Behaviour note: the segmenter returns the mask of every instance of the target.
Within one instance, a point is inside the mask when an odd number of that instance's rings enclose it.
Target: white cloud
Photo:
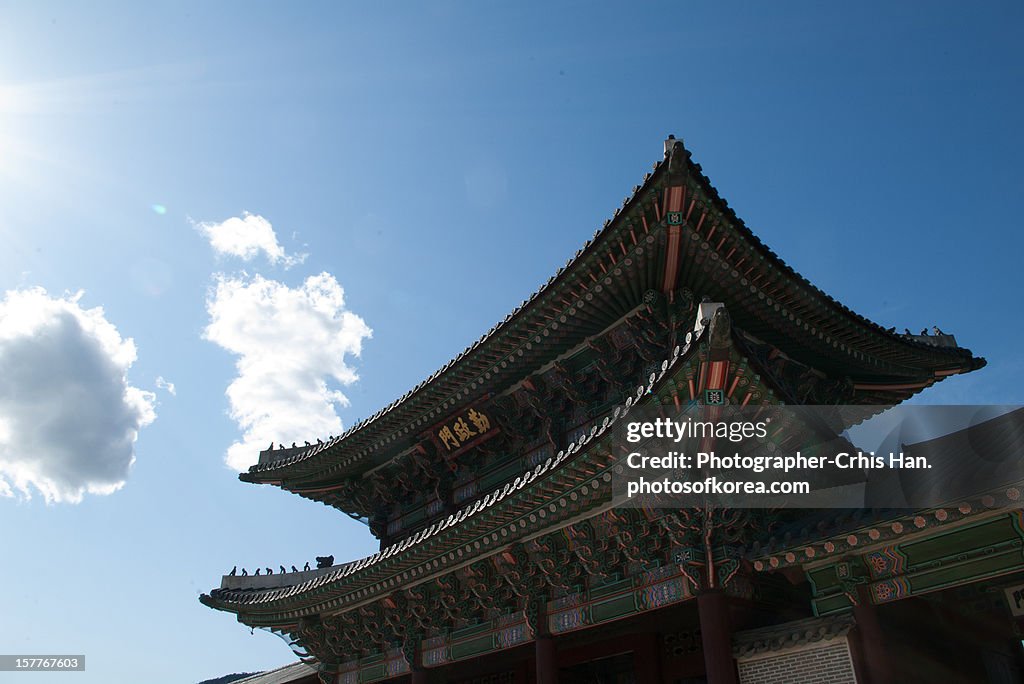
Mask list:
[[[176,396],[176,388],[174,383],[168,381],[162,376],[158,376],[155,381],[156,388],[162,389],[166,391],[173,396]]]
[[[296,289],[260,276],[228,277],[221,274],[206,301],[210,320],[203,336],[239,357],[236,363],[238,374],[227,389],[231,415],[245,434],[228,448],[226,463],[240,472],[257,461],[258,453],[272,442],[289,444],[341,432],[342,426],[335,407],[349,403],[344,394],[329,385],[349,385],[358,379],[348,360],[360,354],[363,340],[372,335],[364,320],[345,308],[343,289],[332,275],[325,272],[308,278]]]
[[[127,384],[126,373],[136,359],[136,347],[130,338],[123,340],[115,326],[106,320],[102,308],[82,309],[79,303],[82,293],[53,299],[41,288],[8,291],[0,302],[0,496],[13,496],[17,492],[28,498],[36,489],[47,502],[79,502],[85,494],[110,494],[123,486],[135,459],[134,448],[139,429],[155,420],[155,395]]]
[[[261,216],[243,212],[242,217],[233,217],[219,223],[211,222],[203,222],[196,224],[196,228],[208,239],[212,247],[218,254],[238,257],[246,261],[251,261],[262,252],[272,264],[281,263],[287,268],[303,262],[307,254],[287,254],[278,241],[276,234],[270,222]]]

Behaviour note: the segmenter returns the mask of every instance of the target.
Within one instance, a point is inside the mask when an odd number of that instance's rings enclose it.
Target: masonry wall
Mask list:
[[[857,684],[848,643],[846,636],[830,640],[785,650],[774,651],[743,658],[738,661],[738,667],[740,684]]]

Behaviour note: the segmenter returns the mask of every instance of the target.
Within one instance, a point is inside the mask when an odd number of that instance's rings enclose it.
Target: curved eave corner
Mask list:
[[[793,283],[814,306],[846,319],[855,329],[859,328],[881,344],[892,345],[930,356],[932,361],[925,363],[933,369],[935,376],[929,384],[949,375],[971,372],[986,366],[986,360],[959,346],[939,346],[896,333],[855,312],[811,283],[762,242],[727,203],[680,140],[670,136],[665,145],[665,157],[625,201],[623,205],[565,266],[516,309],[473,344],[428,378],[394,402],[369,418],[354,425],[342,435],[324,443],[284,450],[268,462],[258,464],[239,476],[240,481],[281,486],[285,477],[313,459],[336,461],[343,458],[351,439],[381,427],[381,418],[388,416],[394,419],[396,409],[415,415],[415,408],[410,403],[464,364],[538,303],[554,284],[570,276],[623,220],[630,208],[650,199],[651,193],[659,190],[659,185],[693,183],[706,198],[711,208],[718,212],[722,222],[784,278]],[[664,199],[666,212],[669,207],[665,198],[653,200],[660,205]]]
[[[200,596],[200,602],[211,608],[237,614],[241,622],[244,614],[272,611],[306,597],[312,600],[316,592],[350,584],[365,572],[379,569],[382,562],[403,560],[442,533],[457,534],[465,521],[486,510],[490,510],[524,491],[528,486],[547,482],[588,448],[594,440],[602,437],[619,420],[625,417],[634,406],[647,401],[649,395],[656,395],[663,383],[672,381],[674,371],[707,341],[713,347],[729,343],[729,321],[723,307],[710,325],[706,325],[686,344],[675,348],[671,357],[663,361],[659,372],[651,374],[646,385],[640,385],[624,404],[613,411],[604,420],[600,429],[596,425],[590,433],[543,463],[522,473],[512,482],[481,497],[441,523],[437,523],[369,557],[340,566],[313,579],[290,586],[264,590],[252,589],[228,590],[216,589]]]

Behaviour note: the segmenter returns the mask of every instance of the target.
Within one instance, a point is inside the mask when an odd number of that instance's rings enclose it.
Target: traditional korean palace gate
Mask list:
[[[717,193],[680,141],[669,138],[663,158],[588,243],[538,291],[470,348],[393,404],[336,438],[312,447],[266,451],[241,480],[275,485],[367,521],[382,550],[370,557],[317,570],[264,577],[228,577],[200,601],[251,626],[275,631],[318,668],[323,682],[687,682],[808,682],[1019,681],[1019,639],[1002,587],[1024,583],[1024,522],[1015,488],[923,511],[790,511],[786,517],[760,510],[619,508],[611,504],[611,480],[623,454],[610,435],[623,413],[638,407],[695,405],[896,404],[946,377],[978,369],[986,363],[948,337],[897,335],[852,312],[808,283],[758,240]]]

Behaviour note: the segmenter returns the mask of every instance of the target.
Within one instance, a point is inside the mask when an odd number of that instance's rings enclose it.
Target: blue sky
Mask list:
[[[292,654],[277,637],[249,630],[197,602],[233,566],[299,565],[319,554],[353,559],[376,548],[365,529],[332,510],[271,488],[242,484],[224,461],[232,446],[303,420],[348,426],[390,402],[462,350],[532,292],[599,227],[661,155],[665,135],[680,136],[731,206],[768,245],[819,287],[884,326],[941,327],[990,362],[983,371],[943,382],[920,399],[941,403],[1024,403],[1021,306],[1024,84],[1021,3],[557,3],[304,4],[256,3],[0,3],[0,292],[0,371],[0,511],[1,653],[86,653],[86,674],[32,677],[34,681],[188,681],[285,664]],[[273,236],[245,259],[238,239],[214,250],[216,229],[249,216],[248,235]]]

